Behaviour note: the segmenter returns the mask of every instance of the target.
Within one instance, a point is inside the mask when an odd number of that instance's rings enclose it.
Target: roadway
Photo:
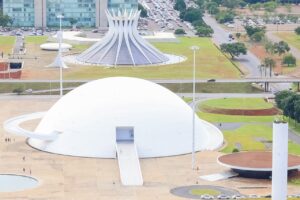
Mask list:
[[[214,18],[207,14],[205,14],[203,18],[203,19],[207,24],[211,26],[211,27],[214,31],[214,33],[212,38],[215,43],[219,46],[223,43],[231,43],[235,41],[230,41],[228,35],[229,37],[230,32],[224,29],[218,24]],[[255,55],[248,51],[246,55],[241,55],[235,59],[237,61],[247,68],[249,74],[245,76],[250,78],[256,77],[260,77],[261,74],[258,66],[261,65],[260,61]]]
[[[242,55],[238,56],[235,60],[237,61],[247,69],[249,73],[244,77],[249,78],[256,78],[261,77],[261,73],[259,67],[261,64],[260,59],[255,56],[254,54],[249,51],[248,51],[246,55]],[[205,14],[203,18],[203,19],[207,24],[211,26],[214,31],[213,38],[212,38],[215,43],[215,44],[219,45],[223,43],[231,43],[235,41],[230,41],[228,35],[229,37],[230,32],[224,29],[218,24],[214,18],[207,14]],[[278,91],[288,89],[291,87],[290,84],[272,84],[268,86],[270,87],[272,91]],[[289,78],[287,77],[283,77],[279,76],[276,78]]]
[[[300,82],[300,78],[288,78],[280,77],[276,78],[274,77],[272,78],[265,77],[261,78],[255,78],[235,79],[196,79],[195,83],[209,83],[207,82],[214,83],[296,83]],[[39,79],[31,80],[27,80],[7,79],[2,79],[1,78],[0,83],[47,83],[51,84],[60,82],[60,80],[37,80]],[[169,84],[173,83],[174,84],[189,83],[193,83],[193,79],[147,79],[155,83],[163,84],[162,83]],[[90,82],[95,80],[89,80],[85,79],[87,80],[63,80],[64,83],[85,83]]]

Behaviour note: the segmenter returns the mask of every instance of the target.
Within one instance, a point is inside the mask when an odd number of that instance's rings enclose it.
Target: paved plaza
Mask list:
[[[39,180],[40,184],[37,188],[20,192],[6,193],[0,193],[0,199],[27,200],[27,199],[50,200],[68,199],[72,200],[93,199],[136,200],[156,200],[183,199],[170,193],[170,190],[176,187],[192,185],[212,185],[225,187],[229,187],[243,194],[259,194],[263,195],[270,194],[271,190],[271,182],[268,180],[259,180],[236,178],[215,182],[210,182],[199,179],[199,176],[227,171],[228,169],[217,164],[216,159],[222,153],[216,152],[201,152],[196,154],[198,170],[191,170],[191,155],[186,155],[162,158],[146,159],[141,159],[141,165],[144,181],[144,186],[140,187],[125,187],[120,184],[119,172],[117,160],[113,159],[102,159],[84,158],[65,156],[41,152],[30,147],[26,143],[25,138],[8,134],[4,131],[1,125],[0,132],[0,167],[1,173],[18,174],[31,176]],[[42,97],[36,96],[32,97],[12,96],[0,98],[1,109],[0,114],[0,124],[12,117],[24,114],[41,111],[47,111],[57,100],[57,98]],[[21,126],[31,130],[37,125],[38,121],[27,122]],[[289,193],[293,194],[297,193],[299,188],[297,186],[289,185]],[[5,142],[5,138],[10,138],[10,142]]]

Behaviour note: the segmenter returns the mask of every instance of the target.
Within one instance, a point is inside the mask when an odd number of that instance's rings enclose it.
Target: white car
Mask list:
[[[226,195],[220,194],[222,195],[218,195],[217,198],[218,199],[230,199],[230,197]]]
[[[252,195],[248,195],[248,198],[260,198],[260,196],[255,194],[250,194]]]
[[[215,198],[211,195],[205,194],[203,195],[201,195],[200,198],[203,199],[213,199]]]
[[[245,199],[246,197],[242,195],[234,195],[233,194],[232,199]]]

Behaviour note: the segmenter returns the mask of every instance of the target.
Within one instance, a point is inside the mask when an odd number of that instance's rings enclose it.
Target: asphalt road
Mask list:
[[[230,32],[224,29],[218,24],[214,18],[207,14],[205,14],[203,18],[203,19],[207,24],[211,26],[214,31],[213,37],[213,41],[218,45],[222,44],[223,43],[231,43],[235,41],[229,41],[229,37]],[[255,55],[248,51],[249,52],[245,55],[240,55],[240,56],[236,58],[236,60],[246,67],[249,72],[249,74],[245,77],[250,78],[260,77],[261,75],[260,71],[258,66],[261,64],[260,61]]]
[[[243,65],[247,69],[249,73],[246,77],[247,78],[256,78],[261,77],[261,73],[258,66],[262,65],[261,64],[260,60],[254,54],[249,51],[248,51],[246,55],[241,55],[235,59],[237,61]],[[223,43],[231,43],[235,41],[229,41],[229,37],[230,32],[224,29],[218,24],[214,18],[207,14],[205,14],[203,18],[203,19],[207,24],[211,26],[214,31],[213,38],[212,38],[214,42],[218,45],[222,44]],[[289,84],[271,84],[270,86],[272,91],[276,92],[277,91],[289,89],[292,86]],[[287,78],[289,77],[278,76],[275,78]]]

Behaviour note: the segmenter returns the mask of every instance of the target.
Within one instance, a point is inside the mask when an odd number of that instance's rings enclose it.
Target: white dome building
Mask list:
[[[117,77],[97,80],[83,85],[67,94],[56,103],[45,115],[36,129],[35,133],[46,135],[53,132],[59,132],[57,139],[50,141],[45,141],[35,138],[30,138],[28,142],[32,146],[43,151],[67,155],[88,157],[111,158],[116,158],[116,142],[121,141],[134,141],[139,158],[171,156],[190,153],[192,144],[192,109],[179,97],[167,89],[157,84],[140,79],[134,78]],[[222,133],[214,126],[196,117],[196,150],[213,149],[220,147],[223,141]]]

